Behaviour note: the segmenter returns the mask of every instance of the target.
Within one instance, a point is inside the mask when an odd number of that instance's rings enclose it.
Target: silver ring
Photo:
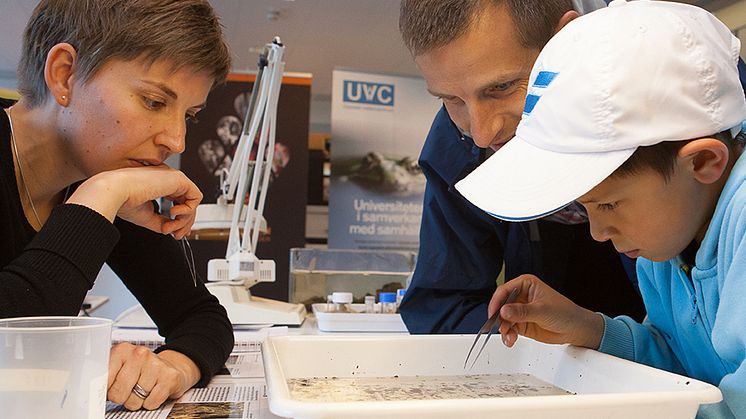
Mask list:
[[[144,400],[149,396],[150,392],[145,390],[142,386],[139,385],[137,382],[132,390],[132,393],[136,395],[138,397]]]

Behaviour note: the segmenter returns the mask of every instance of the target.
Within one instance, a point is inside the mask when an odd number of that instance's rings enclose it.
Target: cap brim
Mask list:
[[[518,137],[515,137],[462,180],[456,184],[456,188],[466,199],[479,208],[497,218],[508,221],[526,221],[540,218],[555,212],[585,194],[611,174],[634,153],[635,149],[630,149],[592,153],[563,153],[545,150],[536,147]]]

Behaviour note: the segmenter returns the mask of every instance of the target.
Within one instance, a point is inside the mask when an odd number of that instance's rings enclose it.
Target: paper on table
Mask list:
[[[277,336],[286,335],[288,331],[288,327],[273,327],[258,330],[246,331],[234,331],[234,347],[232,352],[259,352],[261,349],[261,345],[268,336]],[[164,344],[164,338],[159,335],[156,329],[113,328],[112,333],[112,344],[124,342],[129,342],[136,345],[145,346],[151,349],[155,349]]]
[[[131,412],[121,406],[110,403],[107,407],[106,419],[156,419],[218,417],[265,419],[274,419],[279,417],[271,413],[269,409],[266,391],[266,385],[263,379],[242,379],[229,382],[214,380],[206,388],[191,389],[178,400],[166,403],[161,408],[151,411],[144,410]]]

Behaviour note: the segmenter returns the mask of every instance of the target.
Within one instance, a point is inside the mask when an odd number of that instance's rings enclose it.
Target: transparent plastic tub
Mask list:
[[[473,368],[465,372],[463,364],[474,335],[438,335],[332,336],[271,336],[262,348],[270,409],[276,415],[298,419],[315,418],[450,418],[466,416],[473,418],[625,418],[694,418],[700,404],[716,403],[722,399],[719,389],[709,384],[590,350],[562,345],[547,345],[521,337],[513,348],[507,348],[494,336]],[[370,378],[447,377],[457,378],[477,374],[526,374],[575,394],[564,395],[380,401],[318,401],[302,399],[291,393],[288,379],[351,378],[366,379]]]
[[[293,303],[303,303],[310,312],[312,304],[326,302],[327,296],[333,292],[353,292],[354,303],[363,303],[365,295],[375,295],[377,290],[385,288],[393,293],[400,288],[406,288],[406,283],[415,266],[416,256],[415,252],[333,249],[293,248],[290,253],[289,301]]]
[[[65,419],[84,419],[103,418],[105,412],[109,355],[111,344],[111,320],[87,317],[30,317],[22,318],[0,319],[0,403],[1,417],[9,419],[46,418]]]

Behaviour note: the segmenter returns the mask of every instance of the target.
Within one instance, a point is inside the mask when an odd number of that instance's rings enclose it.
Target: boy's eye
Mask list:
[[[610,211],[615,209],[618,205],[618,203],[617,202],[614,202],[610,203],[598,204],[598,209],[602,211]]]

